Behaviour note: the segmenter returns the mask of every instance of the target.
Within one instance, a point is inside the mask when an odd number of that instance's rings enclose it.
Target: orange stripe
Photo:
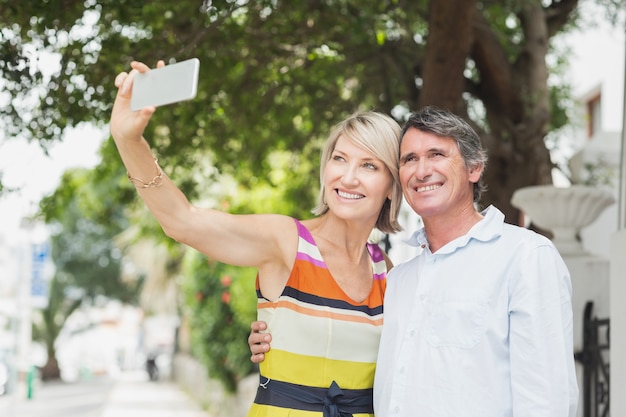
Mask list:
[[[317,267],[307,262],[299,261],[295,265],[287,284],[303,292],[311,294],[315,294],[321,297],[326,298],[343,300],[353,305],[366,305],[374,302],[376,306],[382,304],[386,282],[383,280],[377,280],[373,282],[372,290],[366,302],[362,303],[356,303],[348,298],[345,293],[334,280],[331,274],[325,269]],[[315,279],[306,279],[310,277],[315,277]]]
[[[379,326],[383,324],[383,319],[369,319],[366,317],[341,314],[331,311],[322,311],[301,306],[285,300],[274,302],[267,302],[259,303],[257,307],[259,309],[270,308],[268,309],[277,308],[286,308],[309,316],[329,318],[344,321],[350,322],[371,324]]]

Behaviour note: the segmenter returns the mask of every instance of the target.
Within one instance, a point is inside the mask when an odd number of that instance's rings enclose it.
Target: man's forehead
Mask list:
[[[438,149],[444,147],[446,148],[451,146],[455,146],[456,142],[453,138],[441,136],[428,132],[421,131],[414,128],[407,131],[404,136],[401,143],[400,150],[418,147],[422,150],[427,149]]]

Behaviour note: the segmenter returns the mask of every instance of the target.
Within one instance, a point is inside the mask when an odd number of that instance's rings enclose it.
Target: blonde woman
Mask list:
[[[390,117],[374,111],[356,113],[341,122],[331,131],[322,153],[320,172],[321,188],[315,218],[301,221],[281,214],[236,215],[192,205],[158,165],[143,132],[156,108],[152,107],[133,112],[129,106],[134,77],[137,73],[149,71],[149,66],[133,61],[130,72],[119,73],[115,82],[118,91],[111,117],[110,129],[123,162],[139,194],[169,237],[196,249],[212,259],[233,265],[257,267],[258,319],[266,322],[272,335],[272,348],[261,365],[258,394],[247,416],[352,416],[373,416],[372,393],[376,360],[382,321],[382,306],[387,274],[390,264],[379,246],[367,242],[374,227],[389,234],[401,229],[397,219],[402,197],[398,174],[399,125]]]

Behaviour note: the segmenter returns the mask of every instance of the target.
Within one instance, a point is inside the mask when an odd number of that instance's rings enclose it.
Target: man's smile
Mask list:
[[[439,184],[432,184],[434,185],[429,185],[421,187],[417,187],[416,190],[418,192],[431,191],[439,188],[443,185]]]

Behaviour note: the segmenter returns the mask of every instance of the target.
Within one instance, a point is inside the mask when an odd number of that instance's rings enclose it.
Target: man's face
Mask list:
[[[480,178],[482,167],[472,169],[466,167],[458,146],[454,139],[439,136],[421,131],[415,128],[410,128],[403,137],[400,149],[400,178],[405,198],[414,211],[425,220],[435,216],[452,215],[473,206],[473,186]]]

